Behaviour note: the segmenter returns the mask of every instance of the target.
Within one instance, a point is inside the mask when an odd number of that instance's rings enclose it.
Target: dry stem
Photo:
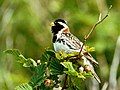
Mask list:
[[[102,14],[100,13],[98,21],[95,23],[87,35],[84,36],[84,41],[79,53],[79,57],[81,53],[84,45],[85,45],[86,40],[87,40],[95,29],[98,24],[99,24],[107,18],[109,14],[110,9],[111,11],[112,6],[111,4],[106,15],[102,18]]]

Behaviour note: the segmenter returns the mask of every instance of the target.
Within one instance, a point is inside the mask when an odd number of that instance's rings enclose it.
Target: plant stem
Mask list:
[[[62,90],[66,89],[67,79],[68,75],[66,73],[65,76],[64,84],[61,90]]]
[[[85,44],[85,43],[92,33],[95,29],[97,25],[104,21],[108,16],[109,14],[110,9],[111,11],[112,5],[110,5],[110,6],[107,13],[102,19],[101,14],[101,12],[99,16],[99,20],[96,22],[88,33],[89,34],[85,35],[83,44],[82,44],[79,54],[80,57],[80,55]]]

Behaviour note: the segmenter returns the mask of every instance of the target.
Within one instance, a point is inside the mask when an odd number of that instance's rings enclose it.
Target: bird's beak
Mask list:
[[[52,22],[51,21],[50,26],[55,26],[54,22]]]

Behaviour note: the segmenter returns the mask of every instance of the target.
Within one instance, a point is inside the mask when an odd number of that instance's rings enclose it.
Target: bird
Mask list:
[[[80,67],[82,71],[83,70],[85,69],[86,66],[86,69],[89,68],[92,73],[94,77],[98,82],[98,83],[102,83],[101,82],[94,69],[93,64],[98,64],[98,63],[92,56],[89,52],[88,53],[85,46],[83,46],[83,49],[82,46],[83,44],[78,38],[71,33],[69,28],[68,25],[67,21],[64,21],[66,20],[59,18],[61,19],[56,19],[55,21],[51,23],[51,26],[52,38],[53,36],[52,40],[53,46],[55,51],[57,52],[63,50],[67,53],[77,52],[81,52],[80,51],[82,47],[82,51],[81,50],[82,57],[81,57],[83,61],[83,65],[84,63],[85,67],[84,66],[82,66]]]

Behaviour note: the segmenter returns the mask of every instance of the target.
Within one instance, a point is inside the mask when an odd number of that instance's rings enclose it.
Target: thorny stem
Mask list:
[[[93,26],[87,35],[84,36],[84,41],[82,45],[80,50],[79,55],[80,57],[80,55],[85,44],[85,43],[92,33],[95,29],[98,24],[99,24],[107,18],[112,7],[112,5],[110,5],[110,6],[107,13],[102,19],[101,14],[100,12],[99,19]]]

